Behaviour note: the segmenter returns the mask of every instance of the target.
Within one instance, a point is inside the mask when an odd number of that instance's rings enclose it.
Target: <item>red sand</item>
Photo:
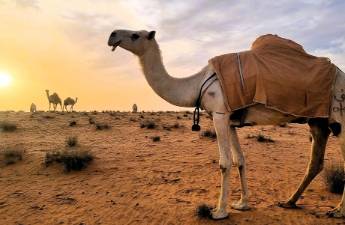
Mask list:
[[[107,113],[89,114],[98,122],[105,122],[112,126],[112,130],[96,131],[94,126],[89,124],[87,115],[80,113],[67,113],[63,115],[54,113],[36,113],[32,117],[30,113],[0,112],[0,121],[9,121],[18,124],[18,130],[10,133],[0,133],[0,148],[14,147],[25,150],[23,161],[8,166],[0,165],[0,224],[8,225],[15,224],[122,224],[261,224],[345,224],[344,220],[329,218],[324,214],[340,201],[341,196],[328,192],[324,184],[322,173],[313,181],[298,203],[304,209],[296,210],[283,209],[276,206],[277,201],[284,200],[296,189],[302,178],[308,162],[310,145],[308,127],[304,125],[290,125],[284,128],[271,126],[243,128],[239,130],[240,142],[247,159],[249,199],[252,210],[245,212],[236,211],[229,208],[231,218],[221,221],[200,220],[195,215],[195,208],[202,203],[216,205],[219,190],[220,180],[217,143],[190,130],[192,115],[182,116],[186,113],[142,113],[145,118],[154,118],[159,126],[156,130],[140,129],[140,114],[122,113],[111,115]],[[61,165],[54,165],[46,168],[43,164],[46,151],[65,148],[65,139],[72,135],[78,135],[81,148],[89,149],[95,157],[90,166],[82,171],[64,173]],[[325,166],[342,162],[338,141],[334,137],[330,137],[326,155]],[[240,197],[240,188],[236,167],[231,171],[229,204]],[[259,143],[255,139],[246,139],[248,134],[255,135],[261,133],[272,137],[275,143]],[[184,126],[170,131],[164,130],[161,125],[176,123],[177,122]],[[203,129],[211,127],[212,121],[203,116],[201,124]],[[156,135],[161,137],[161,142],[154,142],[149,138]],[[75,128],[68,125],[71,120],[76,120],[78,124]],[[47,114],[55,118],[44,118]]]

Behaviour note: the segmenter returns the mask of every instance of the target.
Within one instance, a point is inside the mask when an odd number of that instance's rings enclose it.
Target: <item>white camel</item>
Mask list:
[[[49,112],[51,109],[51,104],[53,104],[53,108],[55,113],[58,104],[60,104],[61,110],[63,110],[62,105],[61,99],[60,98],[57,93],[54,92],[52,95],[49,95],[49,90],[46,90],[47,97],[49,102]]]
[[[33,113],[37,111],[36,105],[33,103],[30,105],[30,112]]]
[[[137,113],[138,109],[137,105],[135,104],[133,104],[132,108],[132,112],[135,113]]]
[[[138,56],[141,64],[144,75],[149,84],[158,95],[173,105],[184,107],[194,107],[198,97],[201,86],[210,76],[214,74],[212,67],[208,65],[199,72],[191,76],[184,78],[174,78],[168,74],[163,64],[159,47],[155,39],[155,31],[142,31],[116,30],[111,33],[107,44],[114,50],[118,46],[131,52]],[[249,209],[245,159],[241,150],[235,126],[238,121],[231,119],[232,112],[226,111],[225,102],[219,81],[217,80],[208,86],[203,95],[201,102],[202,108],[212,115],[214,125],[217,135],[220,159],[219,161],[221,176],[221,183],[220,194],[217,206],[212,212],[212,218],[217,219],[227,218],[228,214],[226,210],[227,206],[227,197],[229,189],[228,183],[231,166],[233,162],[237,166],[241,183],[241,197],[239,201],[232,204],[233,208],[239,210],[245,210]],[[296,208],[295,203],[313,179],[323,169],[323,161],[326,143],[330,132],[329,127],[330,123],[341,125],[345,124],[345,117],[340,116],[340,114],[333,111],[328,119],[322,119],[314,118],[307,121],[310,127],[312,138],[311,158],[308,166],[308,170],[298,188],[288,200],[278,204],[282,207],[287,208]],[[288,116],[277,111],[266,108],[261,104],[257,104],[246,108],[247,112],[243,123],[262,125],[274,125],[299,119],[293,116]],[[333,91],[333,96],[345,96],[342,92],[345,87],[345,75],[341,70],[337,69],[337,76]],[[345,217],[345,190],[340,203],[336,208],[329,212],[329,215],[336,217]],[[343,157],[345,158],[345,130],[339,134],[340,143]],[[333,98],[332,107],[338,104]]]
[[[68,113],[68,111],[67,106],[70,105],[70,110],[73,111],[74,105],[77,103],[78,99],[76,96],[75,100],[70,97],[69,97],[65,99],[64,102],[64,107]]]

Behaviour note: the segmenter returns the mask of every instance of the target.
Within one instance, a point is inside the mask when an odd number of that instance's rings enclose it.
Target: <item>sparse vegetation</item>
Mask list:
[[[344,180],[345,176],[344,173],[344,169],[342,166],[338,165],[334,165],[325,169],[325,177],[324,177],[326,185],[331,193],[341,194],[343,193],[344,185]]]
[[[66,149],[68,150],[55,151],[47,152],[45,158],[45,164],[47,167],[55,162],[63,164],[64,168],[65,171],[68,172],[72,170],[81,170],[84,168],[86,168],[93,159],[93,156],[89,151],[77,149],[78,150],[74,150]]]
[[[260,133],[261,134],[255,135],[248,134],[247,137],[249,139],[255,138],[258,142],[266,142],[273,143],[274,141],[270,136],[266,136]]]
[[[202,204],[198,206],[196,210],[196,214],[200,219],[211,218],[211,215],[212,207],[209,206],[205,204]]]
[[[137,122],[137,119],[136,119],[132,117],[130,117],[129,121],[133,122]]]
[[[43,118],[48,119],[54,119],[56,117],[49,115],[44,115]]]
[[[69,123],[69,127],[70,125],[72,127],[77,125],[77,122],[76,121],[72,121]]]
[[[208,129],[206,130],[201,132],[201,136],[203,137],[207,137],[211,139],[216,139],[217,137],[216,132],[213,130]]]
[[[89,124],[95,124],[95,122],[94,118],[90,117],[89,118],[88,122],[89,120]]]
[[[156,121],[150,120],[144,120],[146,121],[142,121],[140,124],[140,128],[155,129],[157,126],[155,122]]]
[[[76,136],[71,136],[67,138],[66,141],[66,145],[69,147],[74,147],[78,145],[78,137]]]
[[[13,123],[5,121],[1,122],[0,123],[0,131],[7,132],[12,132],[16,130],[17,129],[17,125]]]
[[[96,123],[95,125],[97,130],[107,130],[111,128],[111,126],[109,124],[105,123]]]
[[[2,160],[5,165],[15,164],[17,162],[22,160],[23,156],[23,151],[18,149],[6,149],[2,151],[1,152],[1,156]]]
[[[161,140],[160,136],[154,136],[150,138],[153,140],[151,141],[155,142],[159,142]]]

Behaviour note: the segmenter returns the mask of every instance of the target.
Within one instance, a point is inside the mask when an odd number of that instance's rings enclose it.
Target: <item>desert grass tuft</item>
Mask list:
[[[159,142],[161,140],[160,136],[154,136],[150,138],[153,140],[151,141],[155,142]]]
[[[266,142],[271,143],[275,142],[270,136],[266,136],[262,134],[254,135],[248,134],[247,137],[249,139],[255,138],[258,142]]]
[[[212,218],[211,213],[212,209],[213,208],[205,204],[202,204],[198,206],[196,210],[196,215],[201,219]]]
[[[7,132],[12,132],[16,130],[17,129],[17,125],[13,123],[5,121],[1,122],[0,123],[0,131]]]
[[[93,117],[89,117],[88,122],[89,120],[89,124],[95,124],[95,121]]]
[[[76,126],[77,124],[77,122],[75,121],[71,121],[69,124],[70,127]]]
[[[140,128],[154,129],[158,126],[157,125],[154,120],[144,120],[146,121],[142,121],[140,124]]]
[[[1,150],[2,161],[3,161],[5,165],[15,164],[17,162],[22,160],[23,156],[23,151],[18,149],[6,149],[2,151]]]
[[[213,130],[208,129],[206,130],[201,132],[201,136],[204,137],[206,137],[212,139],[216,139],[217,137],[216,132]]]
[[[108,130],[112,127],[108,124],[106,123],[96,123],[95,126],[96,126],[96,130]]]
[[[64,170],[67,172],[74,170],[78,171],[83,169],[87,167],[94,157],[93,156],[89,151],[77,149],[78,150],[74,150],[66,149],[68,150],[55,151],[47,152],[45,158],[45,164],[47,167],[52,164],[55,163],[59,163],[63,165],[64,166]]]
[[[325,175],[324,177],[325,183],[328,189],[331,193],[341,194],[343,193],[344,185],[344,180],[345,176],[344,173],[344,169],[342,166],[338,165],[334,165],[325,169]]]
[[[78,144],[78,137],[76,136],[71,136],[67,138],[66,141],[66,146],[71,147],[76,147]]]

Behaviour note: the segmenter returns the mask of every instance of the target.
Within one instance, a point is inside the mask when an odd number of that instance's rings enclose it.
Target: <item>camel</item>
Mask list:
[[[132,109],[132,113],[137,113],[138,109],[137,105],[135,104],[133,104]]]
[[[228,111],[225,106],[225,99],[218,80],[209,81],[209,78],[215,73],[210,65],[206,65],[202,70],[193,75],[183,78],[176,78],[171,76],[166,70],[163,64],[158,43],[155,39],[155,31],[149,31],[114,30],[109,37],[108,44],[114,51],[118,46],[138,56],[145,77],[148,83],[155,92],[166,101],[174,105],[182,107],[195,107],[199,96],[199,92],[203,91],[201,102],[201,107],[212,116],[217,138],[219,153],[219,162],[221,177],[221,183],[219,199],[216,207],[211,213],[212,219],[222,219],[228,217],[227,206],[227,198],[229,190],[228,180],[232,163],[236,166],[239,174],[241,186],[241,195],[240,200],[232,204],[233,208],[239,210],[247,210],[250,208],[248,204],[248,190],[247,186],[245,158],[241,149],[236,131],[236,123],[239,122],[231,118],[233,112]],[[280,202],[278,205],[284,208],[296,208],[296,202],[310,183],[323,168],[323,162],[326,144],[330,131],[330,124],[338,125],[338,128],[345,124],[345,118],[335,111],[343,111],[342,106],[338,110],[333,110],[328,118],[306,118],[308,124],[310,128],[312,139],[311,156],[307,170],[302,181],[297,189],[287,201]],[[275,110],[266,108],[263,104],[257,104],[246,107],[247,113],[244,119],[244,124],[269,125],[277,125],[281,123],[296,121],[296,117],[292,115],[287,115]],[[338,107],[339,103],[334,99],[345,101],[345,93],[341,93],[345,90],[345,73],[337,69],[336,80],[333,87],[332,94],[334,97],[332,101],[332,107]],[[345,217],[345,190],[343,196],[339,205],[328,213],[331,217]],[[345,158],[345,131],[338,130],[341,150],[343,158]],[[201,89],[206,80],[208,86],[202,90]]]
[[[64,107],[68,113],[68,111],[67,106],[70,105],[71,112],[72,110],[73,112],[73,108],[76,103],[77,103],[78,99],[76,96],[75,100],[70,97],[69,97],[65,99],[64,102]]]
[[[30,107],[30,112],[33,113],[37,111],[37,110],[36,106],[33,102]]]
[[[63,110],[62,105],[61,99],[60,98],[57,93],[54,92],[52,95],[49,95],[49,90],[46,90],[47,97],[49,102],[49,112],[51,109],[51,104],[53,104],[53,108],[55,113],[58,104],[60,104],[61,110]]]

